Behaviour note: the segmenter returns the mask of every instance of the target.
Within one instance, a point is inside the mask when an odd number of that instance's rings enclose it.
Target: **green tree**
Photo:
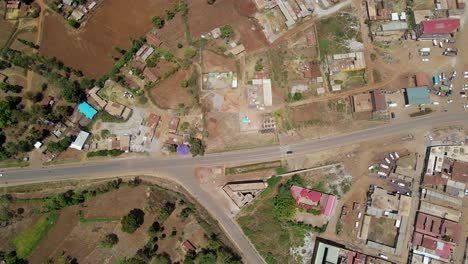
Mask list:
[[[75,28],[79,28],[80,27],[80,23],[77,21],[73,19],[68,19],[68,23],[71,27]]]
[[[163,28],[165,23],[164,19],[160,18],[162,17],[157,16],[153,16],[151,19],[151,21],[154,27],[157,27],[155,28],[159,29]]]
[[[111,248],[119,242],[119,239],[117,235],[113,233],[108,233],[100,243],[100,246],[104,248]]]
[[[12,110],[11,105],[7,102],[3,100],[0,100],[0,129],[6,127],[13,125],[16,121],[12,114],[13,113]]]
[[[195,138],[194,139],[193,137],[189,139],[190,149],[192,156],[196,156],[199,155],[203,156],[205,151],[205,147],[201,139]]]
[[[304,96],[300,93],[296,92],[295,94],[294,92],[293,99],[294,101],[298,101],[302,99],[303,97]]]
[[[207,2],[209,5],[213,5],[216,1],[217,0],[207,0]]]
[[[167,18],[167,20],[171,20],[175,17],[175,13],[171,10],[167,9],[165,9],[165,13]]]
[[[235,36],[235,33],[231,25],[227,24],[220,27],[221,34],[221,38],[225,39],[229,39]]]
[[[127,233],[133,233],[143,224],[144,220],[144,212],[140,209],[134,208],[136,209],[131,210],[128,214],[121,219],[122,228],[122,232],[123,231]]]

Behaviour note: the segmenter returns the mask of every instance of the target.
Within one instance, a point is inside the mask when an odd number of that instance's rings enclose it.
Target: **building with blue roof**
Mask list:
[[[90,105],[86,102],[81,102],[78,107],[78,111],[84,115],[87,119],[93,119],[96,114],[97,114],[97,110],[95,109]]]
[[[425,86],[420,86],[422,87],[418,87],[406,88],[406,96],[407,104],[410,105],[417,105],[417,106],[426,104],[430,104],[431,102],[428,88]]]

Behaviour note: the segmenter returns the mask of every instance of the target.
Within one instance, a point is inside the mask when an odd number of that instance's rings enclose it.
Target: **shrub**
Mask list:
[[[209,5],[213,5],[216,1],[217,0],[207,0],[207,2]]]
[[[151,21],[154,27],[157,27],[155,28],[159,29],[163,28],[165,23],[164,19],[163,19],[158,16],[153,16],[151,19]]]
[[[164,221],[165,220],[171,215],[174,210],[175,210],[176,206],[174,203],[170,202],[166,202],[163,208],[159,211],[158,215],[160,220]]]
[[[221,38],[226,39],[227,39],[231,38],[235,36],[235,33],[231,25],[227,24],[220,27],[221,34]]]
[[[107,234],[104,239],[100,242],[100,246],[104,248],[111,248],[116,244],[117,244],[119,240],[117,235],[113,233],[109,233],[111,234]]]
[[[121,221],[122,227],[122,231],[128,233],[133,233],[143,224],[144,220],[144,212],[140,209],[136,209],[131,210],[127,215],[123,217]]]
[[[78,28],[80,27],[80,23],[77,21],[73,19],[68,19],[68,24],[74,28]]]
[[[184,51],[184,56],[186,59],[190,59],[196,56],[197,53],[196,50],[190,48],[186,48]]]

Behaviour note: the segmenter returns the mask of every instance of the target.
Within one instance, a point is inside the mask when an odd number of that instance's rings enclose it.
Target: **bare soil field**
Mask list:
[[[256,50],[267,45],[267,43],[260,26],[254,24],[249,18],[254,17],[256,10],[255,4],[249,0],[221,0],[212,5],[208,5],[205,0],[193,0],[189,2],[189,15],[188,22],[193,39],[198,39],[200,36],[209,32],[215,28],[227,24],[231,24],[237,32],[241,36],[241,40],[247,51],[251,51]],[[251,30],[251,26],[255,26],[256,30]]]
[[[213,72],[223,72],[236,71],[236,64],[234,60],[225,57],[214,53],[215,52],[207,51],[203,51],[202,57],[203,59],[203,71],[204,73]]]
[[[111,68],[113,60],[107,56],[112,50],[113,44],[127,50],[130,46],[129,37],[135,38],[144,34],[152,28],[150,18],[155,15],[163,16],[164,8],[171,2],[167,0],[158,0],[156,1],[144,0],[139,1],[138,4],[131,4],[127,1],[123,0],[114,0],[112,1],[104,1],[98,8],[95,13],[86,23],[83,28],[76,31],[73,30],[67,25],[65,20],[57,15],[50,15],[45,18],[43,35],[40,50],[41,54],[51,57],[55,57],[62,61],[67,65],[77,69],[82,70],[85,75],[91,78],[98,78]]]
[[[294,108],[293,113],[293,122],[295,126],[307,124],[308,125],[329,124],[327,125],[333,124],[339,121],[350,117],[351,111],[348,98],[336,101],[322,102],[306,105]]]
[[[206,116],[206,128],[209,135],[206,140],[207,152],[217,152],[229,150],[252,148],[262,146],[271,145],[275,143],[276,141],[274,134],[246,133],[240,133],[240,123],[239,114],[210,112]]]
[[[192,105],[190,97],[188,93],[188,88],[184,88],[180,86],[180,81],[186,79],[190,78],[191,70],[183,71],[185,70],[180,70],[168,78],[162,81],[156,86],[150,89],[149,93],[152,98],[155,102],[157,106],[164,109],[169,108],[174,109],[178,109],[180,103],[184,103],[185,106],[190,106]]]

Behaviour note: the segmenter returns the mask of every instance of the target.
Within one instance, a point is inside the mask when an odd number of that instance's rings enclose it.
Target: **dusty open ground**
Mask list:
[[[165,0],[160,0],[156,1],[144,0],[139,1],[138,4],[130,4],[124,0],[114,0],[112,1],[106,1],[98,7],[95,13],[87,22],[83,29],[73,30],[66,24],[65,20],[57,15],[50,15],[46,17],[44,25],[45,26],[41,44],[40,53],[50,57],[55,57],[64,62],[65,64],[83,71],[85,75],[91,78],[98,78],[111,68],[113,60],[107,56],[112,52],[112,46],[115,45],[126,50],[130,45],[129,37],[135,38],[144,34],[152,28],[150,18],[155,15],[163,16],[164,8],[171,1]]]
[[[191,106],[191,101],[190,97],[188,93],[188,88],[184,88],[180,86],[180,81],[188,79],[191,75],[191,71],[180,70],[168,78],[162,81],[156,86],[149,90],[150,95],[158,107],[165,109],[168,108],[174,109],[178,109],[180,104],[182,103],[186,106]]]

